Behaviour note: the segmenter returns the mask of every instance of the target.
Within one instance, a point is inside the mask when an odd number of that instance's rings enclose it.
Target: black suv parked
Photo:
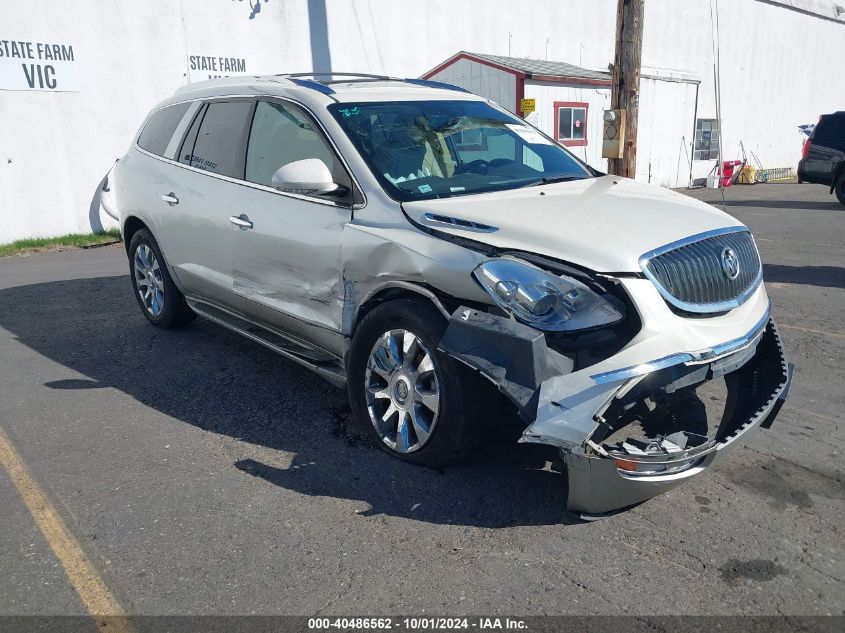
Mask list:
[[[835,113],[822,116],[804,146],[803,157],[799,164],[798,171],[798,181],[822,184],[829,186],[840,202],[845,206],[845,110]]]

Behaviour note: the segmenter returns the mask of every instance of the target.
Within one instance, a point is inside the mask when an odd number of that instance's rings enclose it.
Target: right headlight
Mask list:
[[[497,305],[512,315],[518,320],[537,329],[551,331],[571,331],[606,326],[620,321],[624,316],[614,305],[591,290],[584,284],[570,277],[555,275],[515,258],[503,257],[485,261],[473,271],[473,275],[491,296]]]

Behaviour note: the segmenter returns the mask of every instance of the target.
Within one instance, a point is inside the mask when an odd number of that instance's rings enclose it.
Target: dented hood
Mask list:
[[[482,194],[404,203],[403,209],[415,222],[503,249],[527,251],[567,261],[598,272],[639,272],[639,256],[660,246],[706,231],[742,224],[729,215],[709,205],[673,191],[614,176],[606,176],[563,183]],[[496,231],[484,233],[425,220],[425,214],[440,215],[496,227]]]

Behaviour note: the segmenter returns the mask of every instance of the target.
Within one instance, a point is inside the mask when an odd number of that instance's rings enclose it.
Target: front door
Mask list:
[[[351,218],[352,205],[355,195],[351,178],[317,123],[300,106],[281,100],[265,100],[257,103],[247,145],[244,179],[254,186],[245,186],[238,200],[240,207],[231,212],[245,221],[233,243],[233,282],[240,310],[258,322],[277,328],[336,353],[341,351],[342,276],[340,258],[341,243],[344,226]],[[323,161],[332,173],[334,181],[343,187],[339,195],[312,196],[276,191],[272,185],[272,176],[282,166],[295,161],[315,158]]]

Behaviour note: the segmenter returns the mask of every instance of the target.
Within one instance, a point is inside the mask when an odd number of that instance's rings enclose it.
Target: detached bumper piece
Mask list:
[[[552,376],[570,374],[574,364],[572,360],[548,348],[543,333],[535,329],[506,318],[461,306],[453,315],[438,348],[479,372],[499,388],[516,406],[524,419],[533,420],[536,415],[539,386]]]
[[[602,414],[599,427],[588,441],[584,452],[565,451],[563,457],[568,468],[569,486],[568,509],[587,517],[601,516],[639,503],[673,488],[722,460],[754,426],[770,427],[788,394],[793,368],[786,361],[781,340],[773,322],[769,321],[757,344],[707,364],[689,364],[660,370],[646,376],[629,389],[621,388],[613,403]],[[695,390],[711,388],[717,378],[723,378],[724,408],[720,418],[711,414]]]

